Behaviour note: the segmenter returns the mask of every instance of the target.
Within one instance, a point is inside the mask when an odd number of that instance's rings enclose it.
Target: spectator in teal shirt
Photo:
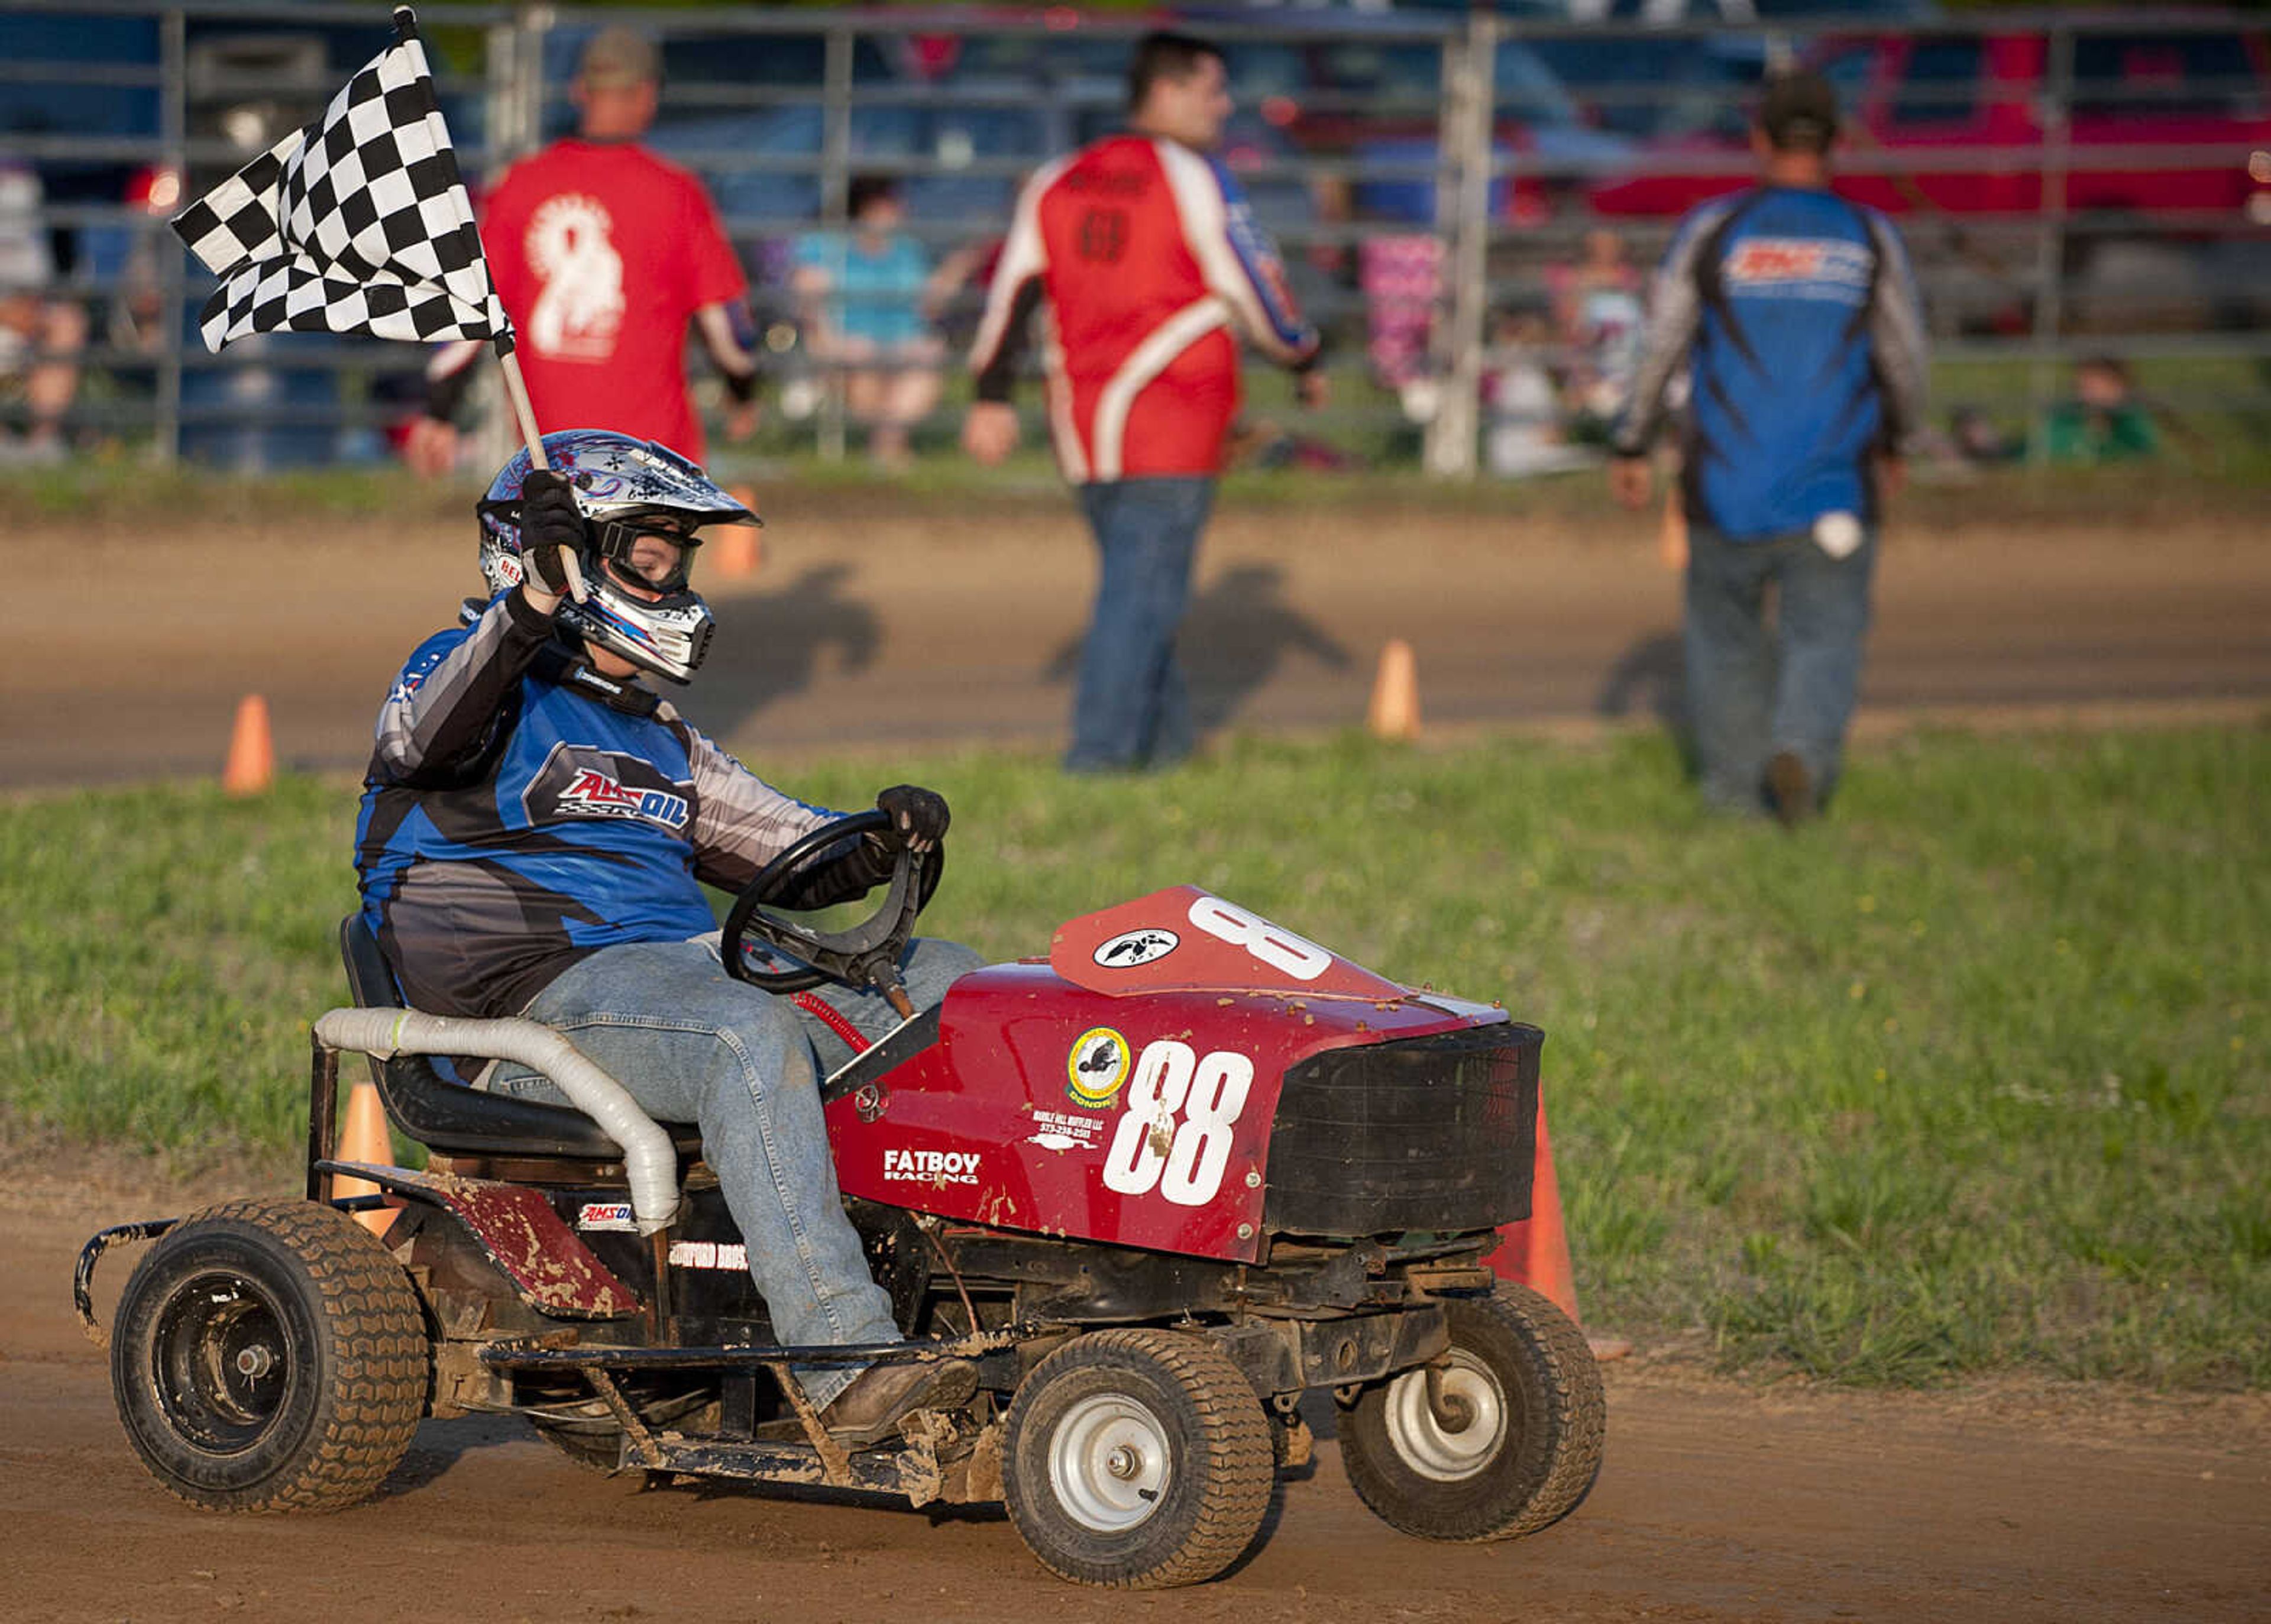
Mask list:
[[[2078,361],[2074,373],[2074,397],[2051,409],[2046,426],[2047,451],[2052,460],[2063,463],[2095,464],[2153,458],[2160,452],[2160,436],[2149,413],[2134,398],[2127,365],[2117,358],[2101,357]]]
[[[943,343],[932,331],[932,317],[966,274],[967,265],[957,256],[934,270],[924,246],[901,230],[905,212],[893,179],[864,175],[852,181],[849,195],[850,231],[808,234],[794,245],[793,278],[811,353],[841,376],[846,411],[867,431],[869,452],[880,466],[897,472],[909,461],[909,433],[939,402]]]

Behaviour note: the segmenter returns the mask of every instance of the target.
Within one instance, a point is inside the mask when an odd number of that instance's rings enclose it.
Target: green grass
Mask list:
[[[2048,525],[2121,530],[2203,519],[2254,519],[2271,473],[2263,413],[2191,412],[2168,431],[2166,455],[2148,463],[2092,468],[1999,466],[1954,482],[1923,466],[1895,510],[1895,525],[1923,534],[1945,527]],[[188,466],[155,470],[123,444],[57,467],[21,470],[11,491],[33,525],[65,524],[73,530],[180,525],[185,514],[207,525],[262,531],[288,514],[329,522],[384,519],[395,525],[467,524],[481,481],[472,478],[421,483],[396,468],[331,469],[250,477]],[[944,503],[1011,521],[1031,509],[1063,512],[1068,499],[1035,422],[1023,448],[1002,469],[980,469],[953,447],[959,416],[943,410],[926,427],[922,455],[905,477],[881,479],[862,454],[827,462],[812,452],[810,425],[771,421],[754,444],[715,446],[711,462],[720,479],[755,481],[763,511],[796,525],[932,514]],[[1512,482],[1485,478],[1463,484],[1426,476],[1408,458],[1340,473],[1239,468],[1223,480],[1221,510],[1359,512],[1389,525],[1434,515],[1549,523],[1582,533],[1615,514],[1599,469]],[[2025,399],[2024,369],[1948,362],[1940,398],[1983,405],[2017,428]],[[1267,378],[1256,383],[1256,413],[1307,434],[1301,417],[1275,408],[1280,387]],[[2167,364],[2140,369],[2147,390],[2181,387],[2183,377]],[[1326,429],[1322,436],[1362,452],[1364,436]]]
[[[1861,756],[1830,821],[1794,836],[1702,816],[1661,741],[1631,738],[1590,749],[1510,739],[1436,754],[1344,741],[1305,746],[1233,741],[1216,758],[1155,782],[1068,781],[1040,758],[969,753],[893,765],[949,793],[957,813],[953,866],[927,927],[1001,957],[1042,950],[1060,919],[1185,879],[1205,884],[1396,978],[1493,998],[1545,1027],[1552,1134],[1589,1322],[1707,1350],[1728,1368],[1903,1384],[1997,1367],[2189,1387],[2262,1386],[2270,1379],[2271,1167],[2271,874],[2261,833],[2271,733],[2233,729],[2137,735],[1915,738]],[[179,1149],[291,1144],[301,1132],[307,1019],[341,997],[331,931],[354,900],[346,860],[353,796],[341,783],[296,778],[248,803],[199,787],[90,793],[0,804],[0,1121],[74,1139]],[[876,767],[826,760],[778,776],[802,793],[854,807],[873,793]]]

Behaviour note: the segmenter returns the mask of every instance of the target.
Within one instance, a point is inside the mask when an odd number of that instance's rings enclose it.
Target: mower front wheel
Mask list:
[[[1430,1367],[1400,1374],[1364,1389],[1340,1427],[1341,1449],[1351,1484],[1366,1505],[1389,1524],[1414,1536],[1445,1541],[1487,1541],[1536,1532],[1564,1516],[1582,1501],[1598,1472],[1605,1427],[1605,1404],[1597,1366],[1580,1329],[1548,1300],[1525,1287],[1503,1283],[1495,1296],[1448,1302],[1449,1347]]]
[[[1201,1337],[1153,1329],[1123,1329],[1083,1335],[1043,1360],[1019,1387],[1007,1418],[1002,1479],[1009,1511],[1022,1538],[1045,1568],[1075,1583],[1132,1589],[1158,1589],[1203,1582],[1230,1567],[1253,1541],[1267,1511],[1275,1477],[1270,1428],[1252,1386],[1225,1353]]]
[[[114,1327],[111,1365],[115,1399],[130,1441],[154,1477],[175,1495],[202,1508],[236,1511],[329,1511],[368,1498],[402,1458],[420,1419],[428,1389],[429,1345],[420,1307],[405,1270],[375,1238],[346,1215],[325,1205],[292,1199],[227,1203],[184,1220],[165,1234],[129,1279]]]

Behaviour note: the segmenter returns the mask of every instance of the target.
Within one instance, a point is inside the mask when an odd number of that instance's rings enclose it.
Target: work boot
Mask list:
[[[977,1367],[965,1360],[927,1360],[874,1365],[863,1372],[820,1413],[821,1422],[838,1441],[859,1446],[873,1443],[890,1434],[904,1417],[919,1409],[950,1409],[971,1398],[977,1388]]]
[[[1795,753],[1786,750],[1776,753],[1768,764],[1767,780],[1775,816],[1785,828],[1794,828],[1811,818],[1816,810],[1813,783],[1805,764]]]

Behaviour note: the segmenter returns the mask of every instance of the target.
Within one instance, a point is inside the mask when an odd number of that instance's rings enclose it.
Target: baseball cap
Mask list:
[[[1835,89],[1823,76],[1807,70],[1790,70],[1768,78],[1760,108],[1758,123],[1776,149],[1826,150],[1837,130],[1839,121]]]
[[[626,88],[660,80],[660,63],[655,46],[644,35],[623,26],[611,26],[601,30],[587,42],[579,59],[576,78],[594,88]]]

